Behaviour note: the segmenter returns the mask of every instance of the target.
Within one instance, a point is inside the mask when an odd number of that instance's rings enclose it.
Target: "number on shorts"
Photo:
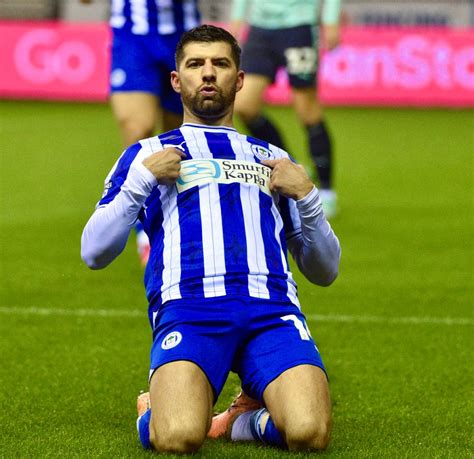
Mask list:
[[[303,47],[301,48],[287,48],[285,51],[285,55],[287,62],[287,68],[288,74],[292,75],[303,74],[307,74],[316,72],[317,64],[317,54],[314,48],[308,47]]]
[[[310,340],[311,338],[311,334],[305,322],[299,319],[296,315],[292,314],[284,316],[280,317],[284,321],[289,321],[293,322],[294,325],[298,331],[302,340]]]

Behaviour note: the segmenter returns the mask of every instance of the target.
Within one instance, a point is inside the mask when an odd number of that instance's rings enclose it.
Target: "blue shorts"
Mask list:
[[[175,70],[174,51],[181,34],[160,35],[156,34],[141,36],[125,32],[119,33],[114,31],[112,43],[112,56],[110,74],[110,89],[111,93],[118,92],[139,91],[153,94],[159,97],[161,104],[166,110],[176,113],[182,113],[182,106],[179,94],[172,89],[170,81],[170,72]]]
[[[278,69],[282,67],[286,69],[291,87],[300,88],[315,87],[318,65],[318,36],[316,26],[304,25],[285,29],[266,29],[250,26],[247,40],[243,47],[241,68],[247,73],[265,76],[273,82]]]
[[[169,301],[162,306],[154,321],[154,340],[151,352],[151,376],[156,369],[162,365],[173,361],[184,360],[193,362],[199,366],[206,375],[214,391],[216,401],[231,370],[237,373],[241,379],[244,392],[262,402],[264,389],[285,370],[303,364],[315,365],[325,370],[320,354],[306,326],[304,315],[296,306],[289,302],[277,303],[273,301],[248,297],[231,297],[227,296],[207,299],[186,299]]]

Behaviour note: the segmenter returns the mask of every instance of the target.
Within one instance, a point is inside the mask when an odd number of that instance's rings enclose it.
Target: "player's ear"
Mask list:
[[[172,71],[170,77],[170,81],[173,88],[175,92],[180,93],[181,91],[179,73],[176,71]]]
[[[240,70],[239,70],[237,74],[236,85],[236,90],[237,92],[241,90],[243,86],[244,82],[244,75],[245,77],[244,71]]]

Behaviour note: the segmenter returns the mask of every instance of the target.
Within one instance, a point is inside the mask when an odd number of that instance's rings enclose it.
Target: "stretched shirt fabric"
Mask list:
[[[111,0],[111,10],[110,25],[114,32],[128,32],[134,35],[152,35],[154,34],[165,35],[176,33],[180,34],[200,24],[200,16],[198,11],[197,0]]]
[[[315,25],[319,23],[321,3],[319,0],[234,0],[232,6],[231,19],[246,21],[252,26],[268,29],[279,29],[296,27],[302,25]],[[341,0],[324,0],[323,5],[321,18],[323,24],[337,24],[339,20]]]
[[[336,278],[340,254],[339,243],[322,212],[320,199],[316,187],[300,202],[269,192],[270,169],[260,163],[263,159],[289,158],[288,153],[268,143],[242,135],[232,128],[184,124],[181,128],[141,141],[125,150],[106,179],[104,194],[82,234],[82,258],[92,269],[104,268],[122,251],[137,217],[141,220],[150,239],[151,251],[145,274],[147,295],[150,305],[156,307],[172,299],[216,297],[226,295],[248,296],[290,302],[299,306],[295,284],[287,262],[287,244],[302,271],[311,281],[325,285]],[[185,152],[178,181],[173,186],[158,184],[155,177],[142,163],[146,157],[169,146],[174,146]]]

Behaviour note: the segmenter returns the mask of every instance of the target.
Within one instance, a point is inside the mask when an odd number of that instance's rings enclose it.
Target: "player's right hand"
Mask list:
[[[172,147],[168,147],[152,154],[143,161],[143,165],[149,169],[156,178],[159,184],[167,185],[171,185],[175,183],[179,176],[181,166],[180,165],[181,161],[186,158],[186,154],[177,148]]]

